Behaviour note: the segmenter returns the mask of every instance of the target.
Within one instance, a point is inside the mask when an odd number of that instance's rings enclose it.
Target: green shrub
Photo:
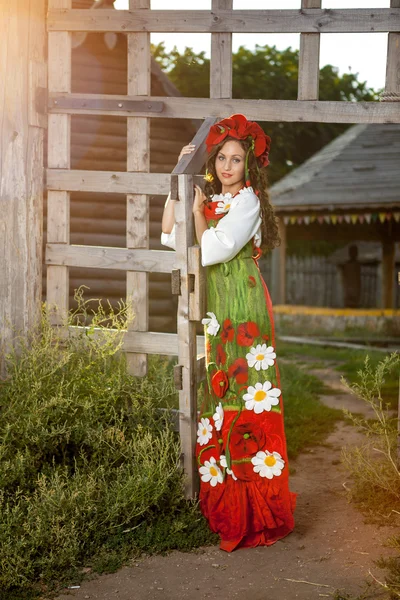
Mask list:
[[[86,562],[104,570],[114,568],[135,551],[193,547],[214,540],[195,504],[186,502],[183,497],[183,476],[180,466],[180,445],[166,412],[158,409],[175,394],[170,364],[160,359],[152,360],[149,377],[135,378],[127,373],[126,362],[120,350],[126,313],[107,314],[100,308],[88,329],[64,340],[50,324],[45,311],[40,330],[31,336],[29,345],[20,340],[18,352],[7,356],[7,377],[0,386],[0,588],[7,597],[23,598],[23,592],[47,589],[54,580],[75,576],[77,568]],[[82,314],[74,313],[69,322],[82,321]],[[109,324],[115,331],[104,331],[103,324]]]
[[[366,402],[376,416],[373,420],[346,413],[353,422],[365,435],[365,440],[362,446],[342,449],[343,462],[352,475],[353,484],[350,490],[350,498],[376,523],[399,526],[400,509],[400,467],[398,453],[398,419],[382,392],[385,386],[386,380],[396,368],[397,377],[400,364],[400,355],[396,352],[387,356],[373,367],[367,355],[363,369],[358,372],[359,382],[350,384],[342,377],[342,381],[350,392]],[[388,568],[386,582],[382,584],[383,589],[390,592],[390,598],[400,598],[400,555],[387,559],[381,559],[378,564]],[[388,541],[391,546],[400,551],[400,536],[395,535]]]

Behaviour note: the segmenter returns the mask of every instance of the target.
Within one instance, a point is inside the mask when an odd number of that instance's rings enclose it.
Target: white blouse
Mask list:
[[[207,266],[230,261],[254,236],[254,242],[259,247],[261,243],[261,228],[260,205],[259,199],[251,187],[241,189],[237,195],[232,198],[230,193],[212,196],[212,200],[219,202],[216,212],[221,213],[226,212],[225,216],[218,221],[216,227],[211,227],[204,232],[201,239],[202,266]],[[170,234],[161,233],[161,243],[176,250],[175,224]]]

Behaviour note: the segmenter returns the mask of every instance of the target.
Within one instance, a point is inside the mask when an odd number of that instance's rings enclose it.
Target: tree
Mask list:
[[[252,50],[241,46],[233,56],[233,98],[276,99],[296,100],[297,93],[299,51],[291,48],[279,51],[275,46],[257,46]],[[330,123],[271,122],[261,124],[272,139],[269,179],[271,184],[278,180],[294,168],[298,166],[347,129],[350,125]],[[189,97],[209,97],[209,83],[210,61],[203,52],[197,54],[187,47],[182,54],[175,47],[171,53],[166,53],[163,43],[153,47],[153,56],[182,94]],[[349,73],[339,76],[338,68],[327,64],[320,71],[320,100],[343,101],[377,101],[377,93],[362,82],[358,81],[358,74]]]

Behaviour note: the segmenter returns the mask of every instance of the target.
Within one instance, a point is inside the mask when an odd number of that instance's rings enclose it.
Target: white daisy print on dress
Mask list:
[[[228,474],[231,475],[234,480],[237,480],[237,478],[234,473],[233,470],[229,469],[227,466],[226,456],[224,455],[220,455],[220,465],[225,468]]]
[[[202,418],[198,425],[197,437],[197,441],[200,445],[204,445],[208,443],[212,436],[212,426],[208,418]]]
[[[215,428],[218,432],[221,430],[224,418],[224,412],[221,401],[216,408],[216,412],[213,416]]]
[[[219,324],[215,314],[211,312],[207,312],[207,315],[211,318],[203,318],[201,322],[202,322],[203,325],[207,325],[207,332],[208,334],[216,336],[220,328],[220,324]]]
[[[249,352],[246,356],[247,361],[250,368],[254,367],[258,372],[261,369],[266,370],[270,366],[274,365],[274,360],[276,356],[273,346],[268,346],[268,348],[266,344],[259,344],[255,347],[252,347]]]
[[[278,388],[272,388],[272,385],[270,381],[263,382],[263,384],[259,382],[254,385],[247,388],[247,393],[242,397],[245,401],[245,406],[247,410],[253,410],[257,415],[265,411],[270,411],[273,406],[279,405],[279,397],[282,391]]]
[[[223,475],[214,457],[210,457],[210,461],[205,460],[204,466],[200,467],[199,471],[201,475],[201,480],[204,482],[209,482],[212,487],[214,487],[219,483],[223,483]]]
[[[228,193],[224,195],[220,201],[218,202],[217,207],[215,210],[216,215],[217,214],[223,214],[228,212],[231,207],[232,198],[232,194]]]
[[[284,467],[285,462],[282,457],[278,452],[259,451],[251,460],[251,461],[254,466],[253,471],[257,473],[262,477],[267,477],[265,478],[271,479],[275,476],[280,476]]]

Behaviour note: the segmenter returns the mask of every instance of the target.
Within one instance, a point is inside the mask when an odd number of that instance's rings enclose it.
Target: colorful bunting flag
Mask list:
[[[394,212],[365,213],[337,214],[331,213],[323,215],[287,215],[283,216],[283,221],[285,225],[299,225],[303,224],[308,225],[316,221],[320,224],[326,223],[329,224],[340,224],[344,222],[348,224],[367,223],[367,224],[374,223],[379,219],[380,223],[393,219],[398,223],[400,220],[400,212]]]

